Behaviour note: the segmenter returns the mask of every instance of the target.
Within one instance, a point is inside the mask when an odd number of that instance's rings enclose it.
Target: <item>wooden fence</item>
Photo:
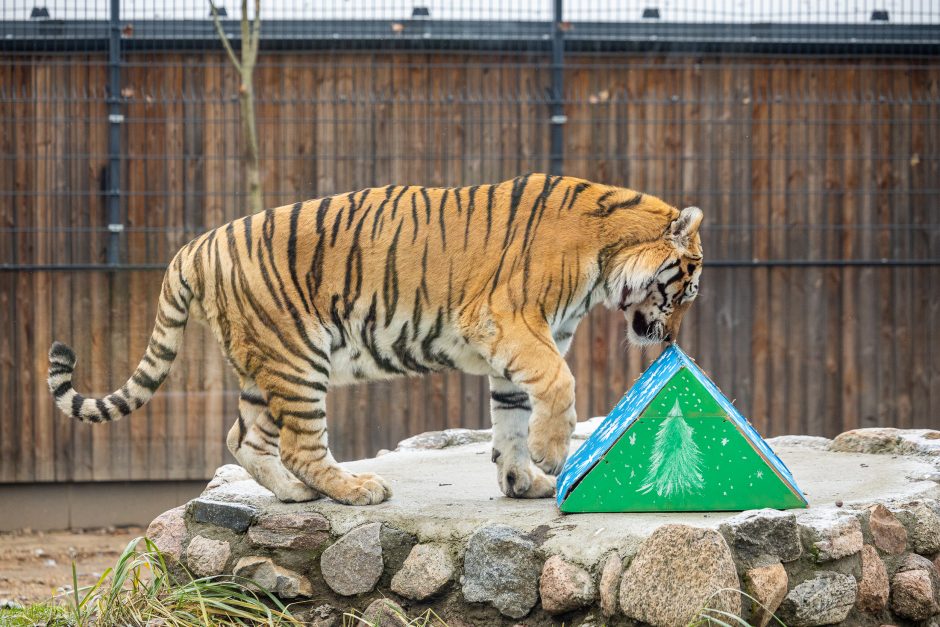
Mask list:
[[[707,262],[701,294],[683,328],[681,342],[764,435],[803,433],[828,436],[861,426],[940,427],[940,206],[940,64],[927,60],[570,55],[565,70],[565,173],[641,189],[681,206],[695,203],[706,212],[704,243]],[[143,411],[114,425],[77,425],[58,414],[45,386],[46,352],[52,338],[72,343],[79,359],[75,382],[80,390],[99,395],[121,385],[145,348],[155,312],[160,270],[80,270],[105,261],[107,129],[104,55],[0,57],[0,252],[0,463],[0,482],[202,479],[229,458],[222,440],[235,415],[237,388],[213,340],[193,324],[168,382]],[[330,193],[389,183],[466,186],[548,168],[548,63],[538,54],[298,53],[264,55],[255,77],[266,202],[272,206]],[[122,262],[137,267],[166,263],[176,248],[200,231],[243,214],[236,75],[221,54],[131,54],[123,72]],[[337,389],[329,397],[332,447],[340,459],[360,458],[425,429],[488,426],[486,380],[452,373],[412,380]],[[657,352],[627,347],[621,315],[599,309],[579,329],[569,358],[576,376],[578,417],[605,414]],[[909,265],[877,266],[869,261],[902,260]]]

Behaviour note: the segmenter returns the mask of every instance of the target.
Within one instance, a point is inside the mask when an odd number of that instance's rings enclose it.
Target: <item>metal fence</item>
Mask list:
[[[283,0],[261,3],[261,49],[254,83],[264,194],[268,206],[386,183],[466,185],[502,180],[527,171],[553,171],[641,189],[677,205],[697,204],[707,213],[704,237],[707,265],[700,297],[683,328],[682,343],[765,435],[798,432],[829,436],[856,426],[940,427],[940,294],[940,92],[940,2],[724,2],[591,2],[576,0],[441,2]],[[222,436],[234,418],[236,385],[210,337],[194,326],[167,385],[139,416],[97,429],[60,419],[44,386],[45,352],[52,338],[74,343],[80,361],[75,383],[95,395],[121,384],[146,346],[163,266],[190,237],[246,212],[238,100],[240,79],[220,45],[207,3],[191,1],[0,2],[0,399],[0,481],[203,478],[226,458]],[[338,389],[330,394],[331,443],[340,458],[361,457],[424,429],[488,424],[486,382],[453,373],[416,380]],[[576,376],[579,417],[604,414],[657,352],[626,348],[621,317],[598,310],[580,328],[569,358]],[[238,50],[240,7],[228,1],[221,27]]]

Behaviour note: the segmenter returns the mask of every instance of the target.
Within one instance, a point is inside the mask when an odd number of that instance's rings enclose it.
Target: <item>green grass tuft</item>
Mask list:
[[[101,627],[113,625],[144,625],[151,621],[164,627],[202,627],[206,625],[227,627],[264,625],[270,627],[302,625],[272,593],[252,589],[248,580],[226,577],[211,577],[195,578],[180,567],[181,577],[171,573],[163,556],[154,544],[146,538],[136,538],[125,548],[114,567],[107,569],[95,584],[78,589],[76,570],[73,562],[73,586],[71,591],[46,603],[37,604],[21,609],[0,610],[0,627],[32,627],[38,624],[47,627]]]
[[[40,603],[20,608],[8,608],[0,609],[0,627],[33,627],[37,625],[44,625],[48,627],[67,627],[69,624],[64,607],[50,603]]]

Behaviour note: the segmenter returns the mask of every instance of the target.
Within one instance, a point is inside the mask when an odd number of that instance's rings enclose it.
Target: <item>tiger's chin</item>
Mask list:
[[[625,316],[627,323],[627,339],[632,344],[639,347],[652,346],[673,340],[669,335],[664,324],[659,321],[648,321],[644,315],[639,311],[631,312],[627,309]]]

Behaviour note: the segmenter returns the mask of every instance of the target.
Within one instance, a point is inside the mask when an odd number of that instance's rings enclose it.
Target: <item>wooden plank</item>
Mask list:
[[[496,64],[498,58],[494,55],[487,55],[483,58],[487,64],[480,73],[480,84],[476,87],[480,103],[479,112],[481,141],[480,150],[482,157],[481,169],[483,173],[482,182],[489,183],[501,181],[505,173],[502,167],[500,144],[499,114],[495,99],[499,89],[499,82],[500,70]]]
[[[890,149],[893,144],[895,131],[894,118],[896,114],[896,97],[893,87],[893,72],[879,72],[875,79],[875,87],[880,104],[875,122],[877,142],[872,156],[877,160],[876,180],[877,188],[874,221],[879,227],[876,233],[875,251],[879,258],[888,258],[891,254],[891,233],[889,225],[893,222],[893,204],[897,187],[897,173],[894,162],[890,158]],[[896,404],[893,392],[894,374],[894,332],[892,302],[896,296],[892,269],[879,269],[876,276],[880,297],[876,310],[878,315],[877,386],[877,417],[880,424],[889,424],[894,420]]]
[[[18,357],[15,349],[16,291],[17,276],[13,273],[4,273],[0,278],[0,393],[13,411],[0,412],[0,482],[13,482],[16,478],[16,459],[18,444],[15,420],[25,418],[16,412],[18,372],[16,365]],[[0,152],[5,155],[14,155],[18,157],[11,167],[0,168],[0,190],[11,193],[18,191],[17,181],[20,173],[16,164],[25,160],[18,142],[17,111],[14,101],[22,70],[5,60],[0,65],[0,84],[10,91],[0,92]],[[11,264],[16,258],[17,233],[13,230],[17,223],[16,198],[12,196],[0,204],[0,259]]]
[[[737,73],[734,65],[727,65],[721,73],[718,95],[720,103],[716,112],[721,122],[714,178],[718,202],[719,225],[725,227],[739,222],[735,209],[743,205],[736,200],[737,183],[742,175],[738,168],[740,156],[740,121]],[[733,342],[737,334],[734,316],[734,307],[737,297],[732,269],[722,269],[719,273],[712,273],[711,302],[714,319],[714,334],[711,353],[706,353],[704,365],[712,370],[710,374],[719,386],[723,386],[730,399],[736,399],[738,381],[734,379]],[[724,257],[739,257],[735,247],[737,232],[724,227],[718,233],[718,249]]]
[[[852,95],[853,81],[847,76],[849,67],[843,66],[825,68],[821,84],[827,95],[828,108],[838,107],[838,103],[845,102],[840,114],[830,113],[837,122],[829,124],[827,136],[823,138],[822,150],[825,154],[825,176],[823,184],[826,190],[830,190],[821,220],[826,229],[823,238],[823,254],[826,258],[835,259],[840,258],[842,214],[842,209],[845,203],[845,187],[843,177],[844,161],[841,157],[839,140],[846,130],[848,117],[855,108]],[[841,321],[844,313],[844,301],[842,297],[843,275],[841,268],[833,267],[824,270],[824,293],[829,297],[826,303],[826,346],[824,358],[825,376],[823,384],[823,397],[818,433],[826,433],[830,425],[839,422],[843,413],[842,404],[843,364],[841,356],[843,350]]]
[[[729,397],[746,416],[750,416],[754,393],[754,379],[751,367],[751,340],[754,321],[753,304],[754,295],[749,269],[736,268],[728,270],[726,279],[730,286],[730,340],[728,370],[720,374]],[[750,188],[754,130],[751,115],[752,91],[751,74],[735,66],[732,70],[732,95],[733,99],[732,116],[737,122],[734,135],[732,158],[732,183],[729,190],[729,220],[736,225],[752,224],[753,198]],[[735,259],[746,259],[750,257],[753,229],[736,228],[729,232],[729,249]]]
[[[927,154],[937,155],[936,133],[931,133],[931,102],[937,103],[936,76],[932,77],[926,64],[920,64],[912,71],[911,82],[912,110],[910,130],[911,135],[910,158],[911,211],[910,220],[912,225],[910,254],[915,258],[928,258],[931,252],[927,225],[930,221],[929,180],[928,163],[936,163],[937,159],[924,159]],[[930,312],[931,290],[919,289],[915,286],[929,284],[931,268],[918,268],[910,271],[913,288],[911,295],[911,313],[912,323],[911,334],[914,339],[912,349],[911,395],[912,421],[913,425],[937,425],[940,417],[933,418],[928,409],[931,392],[929,386],[931,345],[930,340],[931,330],[928,326]]]
[[[38,100],[35,111],[35,129],[37,151],[35,199],[35,226],[38,230],[35,240],[35,258],[38,263],[50,263],[53,259],[51,230],[56,222],[54,214],[58,199],[57,194],[63,192],[63,177],[57,177],[62,149],[62,131],[46,121],[58,119],[58,95],[54,66],[47,65],[36,68],[35,77],[35,93]],[[49,481],[55,478],[55,454],[53,405],[43,389],[48,365],[46,342],[52,331],[51,272],[39,272],[32,277],[33,297],[33,326],[29,352],[24,356],[27,367],[33,368],[32,379],[35,386],[31,403],[33,410],[33,433],[31,445],[34,450],[33,478],[38,481]]]
[[[859,83],[860,73],[856,68],[846,68],[844,78],[852,104],[847,108],[844,132],[839,129],[831,128],[829,145],[834,154],[841,150],[843,185],[841,215],[842,232],[840,246],[834,253],[845,259],[856,258],[858,246],[859,221],[856,215],[858,203],[857,190],[860,183],[858,173],[861,130],[858,120],[864,113],[861,101],[863,94]],[[860,367],[858,349],[860,312],[856,306],[859,280],[857,270],[852,267],[846,267],[841,271],[842,281],[840,296],[841,314],[841,343],[842,349],[839,361],[842,374],[840,412],[829,416],[840,416],[837,424],[828,423],[827,429],[845,431],[857,426],[860,411],[859,402],[860,387],[859,374]]]
[[[760,68],[749,71],[751,84],[750,111],[752,139],[752,149],[750,185],[751,195],[749,200],[751,207],[749,223],[754,225],[750,249],[752,259],[765,260],[770,256],[769,222],[770,208],[769,198],[770,174],[770,162],[768,158],[771,142],[770,107],[767,96],[769,91],[769,73]],[[765,268],[753,268],[748,273],[752,288],[752,305],[750,314],[753,319],[750,337],[751,348],[750,362],[753,384],[753,395],[749,409],[749,418],[759,432],[767,437],[770,425],[769,416],[770,388],[771,383],[769,362],[770,344],[768,317],[769,311],[769,270]]]
[[[84,127],[82,121],[86,114],[84,99],[80,97],[86,85],[74,79],[77,68],[61,66],[55,68],[54,80],[57,85],[66,86],[70,95],[56,101],[56,119],[72,121],[67,128],[58,133],[55,165],[51,189],[60,195],[51,218],[56,230],[52,235],[52,257],[56,263],[75,263],[75,248],[85,245],[86,237],[81,233],[69,232],[87,211],[80,212],[76,209],[83,201],[83,190],[87,188],[87,182],[79,174],[82,165],[79,160],[67,157],[88,148],[83,136]],[[60,337],[72,340],[73,298],[72,287],[82,278],[71,274],[56,272],[51,275],[50,313],[52,318],[50,332],[45,341]],[[52,461],[55,481],[69,481],[72,477],[72,435],[75,421],[66,418],[58,411],[51,396],[39,399],[48,406],[53,424],[53,448]]]
[[[872,268],[860,268],[857,273],[855,309],[858,313],[858,341],[857,362],[860,366],[859,387],[859,413],[854,422],[849,414],[842,428],[871,427],[879,425],[877,413],[877,378],[876,359],[878,348],[878,338],[876,314],[879,297],[879,286],[875,281],[876,270]],[[859,236],[859,258],[871,259],[876,254],[873,235],[874,212],[873,183],[875,172],[872,156],[876,142],[874,121],[877,111],[874,79],[878,70],[868,68],[859,71],[859,82],[865,105],[860,112],[860,141],[856,206],[859,226],[864,227]]]
[[[781,110],[786,119],[787,150],[779,156],[785,160],[782,171],[784,175],[777,184],[782,190],[782,221],[780,225],[785,228],[782,238],[782,257],[789,259],[805,259],[807,254],[805,238],[806,234],[806,159],[795,159],[806,140],[805,131],[807,121],[806,104],[801,101],[808,70],[795,64],[789,70],[785,66],[782,75],[786,77],[788,88],[783,94],[784,101],[791,100],[795,102],[781,105]],[[781,386],[785,395],[784,405],[786,433],[803,433],[803,420],[806,402],[800,363],[804,350],[802,317],[806,294],[804,282],[805,269],[793,268],[786,271],[786,278],[781,288],[787,301],[781,305],[782,316],[781,325],[785,350],[777,355],[786,355],[783,366],[786,378]]]
[[[829,90],[828,73],[806,64],[800,91],[807,110],[801,126],[808,157],[803,158],[805,173],[805,233],[796,239],[799,244],[794,253],[807,259],[818,260],[826,257],[826,214],[831,212],[835,205],[827,192],[833,183],[826,177],[828,162],[824,156],[829,126],[833,124],[832,116],[842,112],[825,104],[833,98]],[[803,332],[794,334],[798,350],[803,356],[802,365],[797,355],[798,369],[793,373],[794,379],[791,386],[791,406],[797,406],[797,399],[801,399],[796,410],[799,414],[795,421],[800,433],[823,435],[825,431],[825,382],[832,379],[827,369],[826,358],[830,353],[831,338],[828,332],[829,300],[824,296],[826,270],[820,268],[808,268],[801,283],[805,288],[803,292],[803,311],[797,315],[804,320],[819,322],[802,325],[792,325]]]
[[[940,357],[934,349],[940,341],[940,299],[933,293],[925,316],[927,357],[925,369],[929,396],[921,413],[920,423],[935,428],[940,428],[940,370]],[[940,113],[940,73],[935,66],[930,66],[929,80],[922,94],[926,110],[926,125],[934,124]],[[920,190],[925,207],[932,207],[935,196],[934,192],[928,191],[933,184],[940,179],[940,159],[923,159],[922,165],[924,171],[924,187]],[[927,250],[934,251],[940,250],[940,230],[934,226],[923,233]],[[940,155],[940,140],[935,133],[922,133],[927,141],[925,154]],[[925,270],[923,285],[940,285],[940,268],[933,267]],[[936,224],[936,213],[932,213],[929,222]]]
[[[770,233],[769,251],[772,258],[782,258],[786,253],[786,198],[783,192],[786,188],[786,163],[785,158],[788,154],[788,136],[786,123],[787,107],[773,101],[773,95],[787,90],[787,75],[782,62],[772,62],[768,70],[773,74],[765,97],[769,100],[771,133],[769,146],[770,174],[769,186],[771,191],[769,223]],[[786,313],[791,269],[774,267],[769,273],[770,354],[773,358],[770,363],[770,391],[769,424],[766,434],[772,436],[790,432],[786,414],[786,361],[780,357],[787,354]]]
[[[892,132],[889,157],[894,167],[894,192],[891,199],[890,221],[892,225],[909,224],[909,228],[902,230],[892,227],[889,235],[892,258],[904,258],[912,255],[912,205],[911,170],[912,138],[911,71],[892,72],[893,83]],[[912,280],[913,269],[909,268],[897,268],[890,271],[893,294],[891,315],[893,363],[890,371],[891,375],[890,390],[894,404],[891,414],[893,423],[900,428],[909,428],[913,426],[912,394],[914,353],[912,329],[916,285]]]
[[[460,109],[460,121],[457,127],[461,135],[463,147],[461,158],[462,173],[461,182],[466,185],[478,185],[488,182],[483,178],[482,165],[482,136],[483,122],[480,111],[478,87],[482,79],[481,59],[475,55],[464,57],[462,64],[456,56],[447,56],[447,63],[453,67],[454,76],[453,91],[456,106]]]
[[[35,233],[29,233],[29,229],[35,226],[35,202],[32,195],[42,184],[36,181],[38,149],[34,130],[22,122],[17,129],[16,152],[29,157],[15,161],[15,226],[19,231],[16,237],[16,258],[24,263],[35,262]],[[14,420],[12,431],[16,439],[15,454],[15,481],[34,481],[34,425],[33,404],[35,379],[32,367],[21,368],[17,384],[13,416],[20,416],[21,420]],[[35,118],[35,108],[27,99],[35,96],[34,67],[22,67],[15,88],[22,97],[14,106],[14,114],[17,120],[28,121]],[[16,279],[14,321],[32,320],[32,280],[27,274],[17,274]],[[16,324],[14,350],[18,363],[30,363],[32,334],[26,324]]]

